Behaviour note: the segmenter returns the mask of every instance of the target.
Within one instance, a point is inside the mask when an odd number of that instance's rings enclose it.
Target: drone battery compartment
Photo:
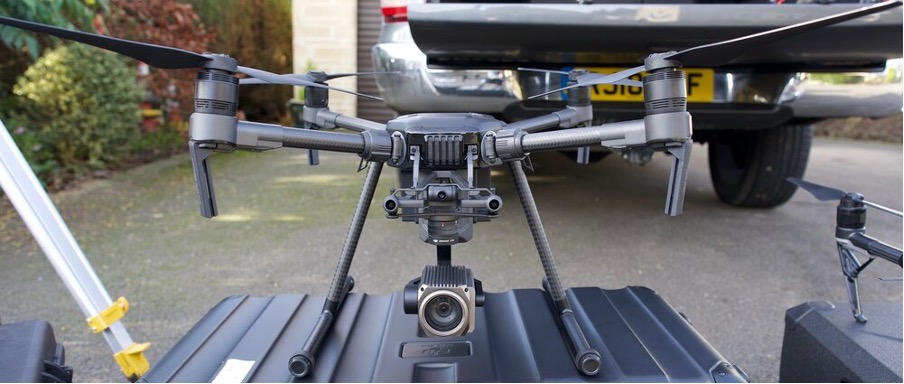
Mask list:
[[[476,310],[476,331],[461,337],[423,337],[418,335],[417,316],[404,314],[401,293],[374,295],[351,292],[324,342],[314,371],[302,381],[361,382],[454,382],[631,381],[746,382],[746,375],[717,352],[695,331],[687,320],[653,291],[642,287],[630,287],[614,290],[585,287],[569,289],[567,293],[590,344],[602,353],[602,367],[596,376],[583,376],[575,369],[568,348],[561,335],[553,305],[540,289],[521,289],[497,293],[487,293],[485,305]],[[324,298],[298,294],[285,294],[269,297],[237,296],[226,298],[207,313],[141,380],[148,382],[206,382],[218,380],[253,382],[291,382],[293,378],[287,368],[287,362],[308,335],[321,311]]]

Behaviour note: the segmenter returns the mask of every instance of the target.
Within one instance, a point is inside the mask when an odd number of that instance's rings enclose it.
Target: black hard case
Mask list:
[[[72,382],[72,369],[64,366],[65,358],[63,346],[56,342],[52,328],[48,322],[41,320],[34,320],[0,325],[0,383],[19,382],[31,383],[40,382]]]
[[[381,296],[353,293],[346,299],[332,331],[327,334],[311,376],[301,381],[368,382],[528,382],[546,381],[737,382],[746,381],[746,376],[717,352],[693,329],[688,321],[649,288],[629,287],[621,289],[577,288],[566,291],[591,345],[600,351],[603,358],[600,374],[590,377],[581,375],[575,368],[559,327],[553,304],[542,290],[530,289],[486,294],[485,306],[476,310],[476,331],[462,338],[419,337],[416,315],[406,315],[403,310],[401,293]],[[247,382],[293,382],[287,367],[288,360],[301,346],[313,327],[324,301],[322,297],[288,294],[271,297],[236,296],[225,299],[206,314],[141,380],[148,382],[207,382],[213,380],[229,359],[251,361],[254,365],[243,379]]]
[[[779,381],[787,382],[902,382],[902,367],[904,355],[902,349],[902,303],[867,303],[863,305],[863,313],[869,320],[865,323],[859,323],[854,320],[849,304],[836,306],[826,301],[812,301],[789,309],[786,313]]]

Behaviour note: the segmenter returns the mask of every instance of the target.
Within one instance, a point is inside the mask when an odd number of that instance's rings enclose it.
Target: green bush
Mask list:
[[[57,163],[54,154],[41,135],[35,130],[26,128],[29,124],[20,116],[14,114],[0,114],[0,120],[3,120],[4,124],[18,146],[34,172],[43,183],[52,185],[60,183],[61,173],[61,169]]]
[[[139,103],[142,92],[136,82],[133,70],[116,54],[80,44],[71,44],[48,52],[26,71],[14,88],[14,93],[20,97],[19,103],[27,123],[23,127],[28,132],[35,132],[39,137],[35,139],[52,152],[56,163],[66,171],[81,174],[88,170],[115,167],[128,153],[139,134]]]
[[[132,143],[131,151],[131,157],[135,162],[142,163],[183,152],[187,149],[186,140],[188,130],[187,123],[167,123],[154,130],[143,133],[139,139]]]

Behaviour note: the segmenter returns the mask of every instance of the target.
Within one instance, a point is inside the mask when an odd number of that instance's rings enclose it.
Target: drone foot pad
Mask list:
[[[360,382],[441,382],[642,381],[743,382],[746,376],[711,347],[682,316],[650,289],[639,287],[627,287],[622,289],[570,288],[566,293],[590,345],[602,355],[599,374],[585,377],[575,367],[567,344],[562,338],[554,306],[540,289],[523,289],[487,294],[485,305],[477,309],[475,331],[462,337],[423,337],[418,335],[417,316],[404,314],[401,292],[387,295],[350,294],[323,343],[314,369],[303,381]],[[149,382],[208,382],[217,377],[226,362],[234,360],[255,362],[242,382],[291,382],[295,380],[286,364],[313,327],[322,309],[324,298],[298,294],[268,297],[233,296],[225,299],[209,311],[142,379]]]

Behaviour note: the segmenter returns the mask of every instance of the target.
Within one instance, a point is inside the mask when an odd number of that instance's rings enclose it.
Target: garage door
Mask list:
[[[382,18],[379,0],[358,0],[357,67],[357,72],[369,72],[374,70],[371,57],[371,49],[378,41]],[[364,98],[357,98],[357,117],[382,122],[386,122],[394,117],[395,113],[386,107],[383,102]],[[366,94],[379,96],[379,90],[372,76],[360,76],[357,81],[358,92]]]

